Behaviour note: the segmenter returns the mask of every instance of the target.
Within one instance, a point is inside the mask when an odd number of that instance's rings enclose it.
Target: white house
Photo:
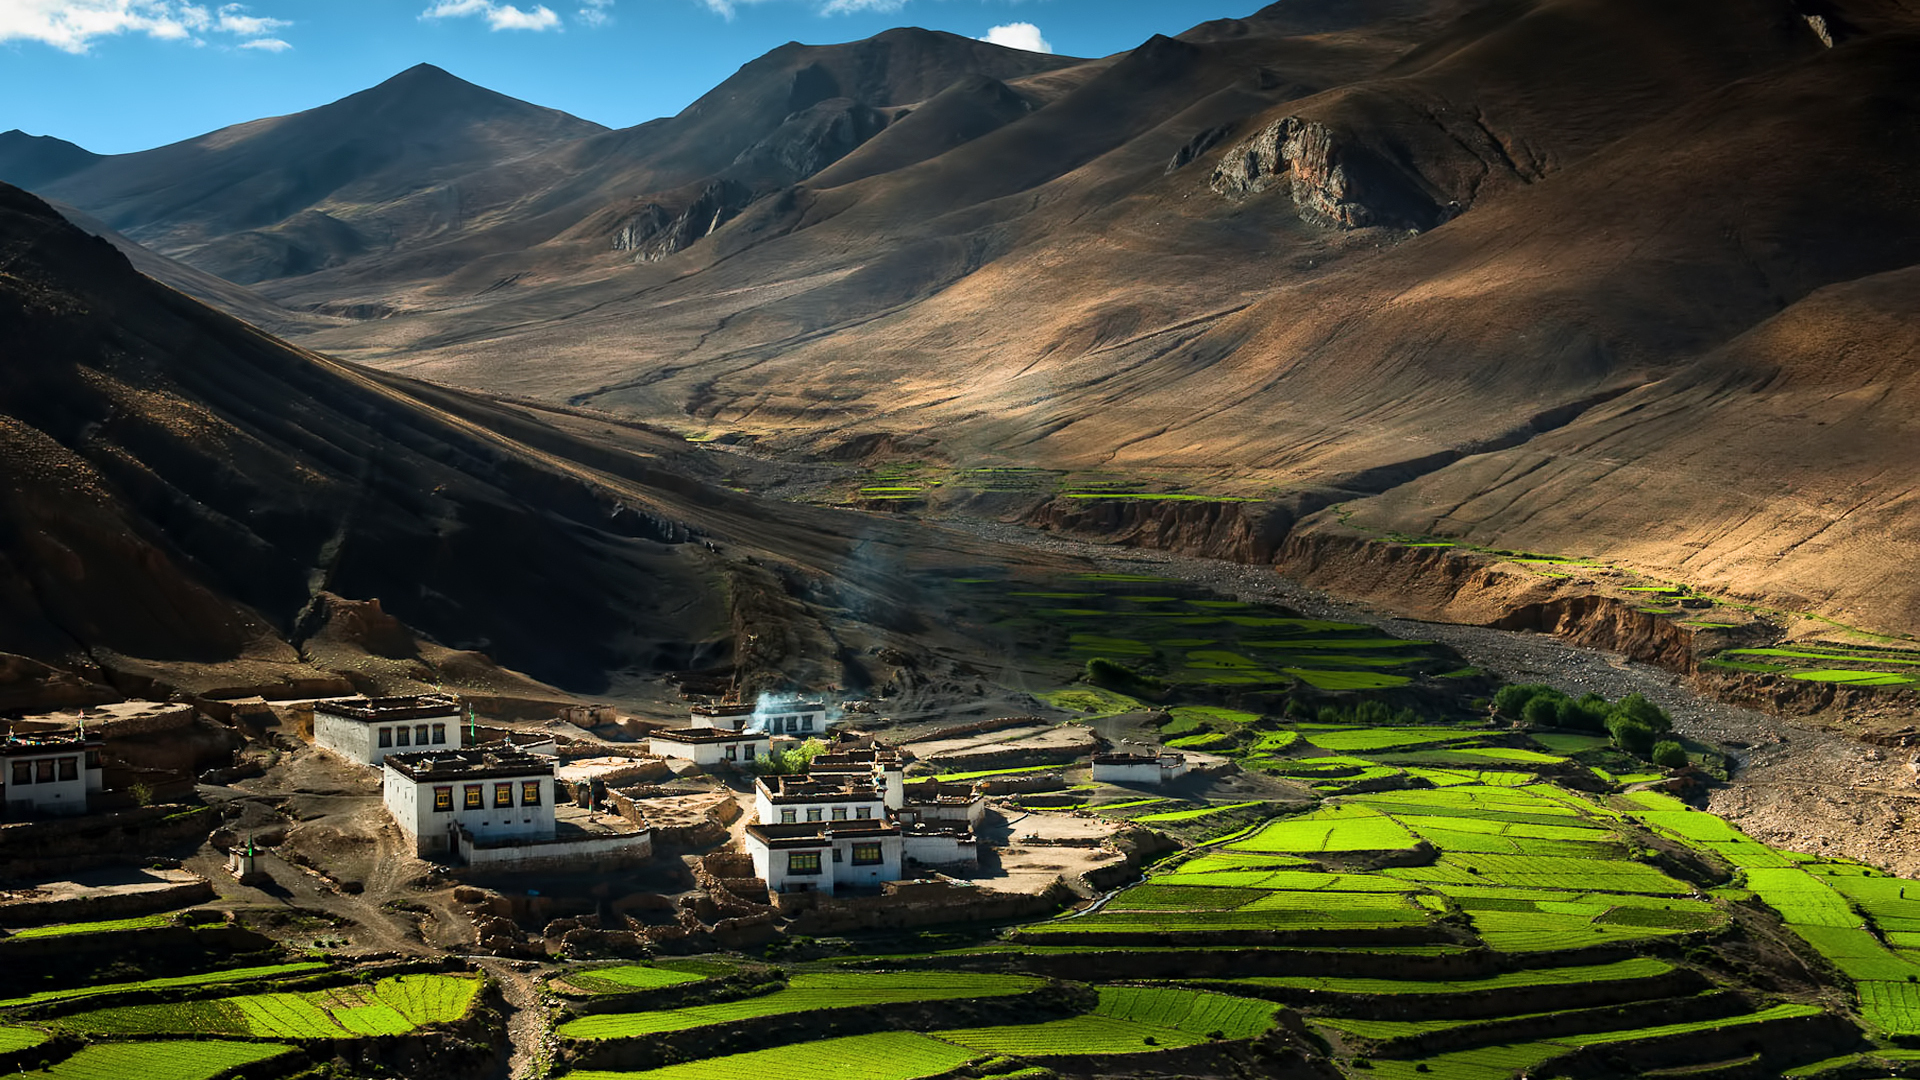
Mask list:
[[[873,887],[902,878],[902,831],[895,823],[882,820],[750,825],[745,829],[744,846],[754,863],[755,875],[766,881],[772,892],[833,892],[842,887]]]
[[[48,735],[44,736],[18,736],[0,740],[0,805],[9,819],[39,815],[77,815],[87,813],[89,796],[103,789],[100,754],[104,739],[77,735]]]
[[[757,711],[757,706],[750,703],[730,702],[725,703],[693,705],[690,711],[690,726],[699,729],[724,729],[738,732],[747,727]]]
[[[767,824],[795,824],[820,822],[883,821],[888,817],[886,806],[879,790],[870,780],[846,782],[806,776],[776,776],[755,781],[757,821]]]
[[[314,709],[314,742],[354,762],[378,766],[388,754],[424,749],[460,748],[462,707],[457,697],[437,694],[398,697],[368,698],[316,702]]]
[[[1093,781],[1126,784],[1143,784],[1156,785],[1169,782],[1187,773],[1189,766],[1184,755],[1167,753],[1151,754],[1108,753],[1092,755],[1091,772]]]
[[[419,751],[390,754],[383,759],[383,800],[395,823],[415,842],[416,852],[423,856],[455,850],[455,828],[480,842],[550,840],[556,836],[554,760],[499,743],[474,748]]]
[[[660,729],[649,734],[649,752],[656,757],[687,760],[703,767],[726,765],[746,767],[766,758],[770,743],[769,737],[763,732],[741,732],[720,728]]]
[[[775,735],[785,734],[803,736],[825,734],[831,726],[829,710],[824,701],[809,701],[768,699],[758,708],[754,720],[747,726]]]
[[[875,745],[860,748],[837,751],[816,756],[809,764],[809,776],[821,780],[839,778],[854,782],[865,780],[872,783],[879,791],[888,811],[901,811],[906,799],[905,767],[898,750]]]
[[[907,787],[904,805],[898,811],[897,816],[902,823],[938,828],[978,829],[984,821],[987,807],[987,799],[974,784],[941,784],[936,781],[923,781]]]

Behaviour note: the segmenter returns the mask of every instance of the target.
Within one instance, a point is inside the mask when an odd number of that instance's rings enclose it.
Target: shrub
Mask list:
[[[1653,745],[1650,758],[1654,764],[1666,768],[1683,768],[1690,763],[1689,756],[1679,742],[1671,740],[1662,740]]]
[[[1614,715],[1628,717],[1644,725],[1656,733],[1665,733],[1671,730],[1672,724],[1670,716],[1638,692],[1623,697],[1614,707]]]
[[[1564,700],[1554,696],[1540,695],[1529,699],[1523,709],[1522,715],[1527,722],[1539,726],[1556,726],[1559,722],[1560,705]]]
[[[1616,712],[1607,722],[1607,728],[1617,748],[1627,753],[1644,758],[1650,753],[1659,733],[1646,723],[1634,717]]]
[[[755,771],[764,775],[793,775],[806,772],[813,759],[829,749],[820,739],[810,738],[799,746],[784,751],[771,751],[754,766]]]
[[[1154,693],[1165,689],[1164,681],[1156,677],[1143,674],[1115,661],[1100,657],[1094,657],[1086,661],[1084,679],[1090,684],[1112,690],[1135,693],[1145,692]]]
[[[1559,702],[1556,714],[1558,725],[1565,728],[1598,732],[1606,730],[1608,710],[1605,700],[1591,695],[1580,700],[1564,699]]]
[[[1528,703],[1538,696],[1545,695],[1559,696],[1557,691],[1543,684],[1512,684],[1501,688],[1494,696],[1492,706],[1496,714],[1512,719],[1521,718]]]

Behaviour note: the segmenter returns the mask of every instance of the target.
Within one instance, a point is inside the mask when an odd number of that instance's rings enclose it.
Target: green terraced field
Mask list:
[[[1231,980],[1236,984],[1360,995],[1388,995],[1465,994],[1485,991],[1557,986],[1656,978],[1674,970],[1670,964],[1649,957],[1636,957],[1614,963],[1524,970],[1476,979],[1435,980],[1426,981],[1373,978],[1310,976],[1253,977]]]
[[[155,929],[173,925],[171,917],[167,915],[154,915],[132,918],[91,922],[63,924],[18,929],[11,931],[7,940],[30,940],[68,935]]]
[[[575,1080],[836,1080],[912,1080],[949,1071],[986,1054],[910,1032],[884,1032],[872,1034],[828,1039],[689,1062],[638,1072],[575,1071],[566,1075]]]
[[[1045,981],[1027,976],[950,972],[805,972],[794,975],[784,990],[734,1001],[646,1012],[593,1014],[568,1022],[557,1029],[561,1037],[580,1040],[618,1039],[675,1031],[787,1013],[824,1009],[853,1008],[921,1001],[1004,996],[1029,992],[1043,986]]]
[[[1131,821],[1147,823],[1175,823],[1193,820],[1233,810],[1261,805],[1260,801],[1254,801],[1199,808],[1189,810],[1158,813],[1133,817]]]
[[[708,975],[648,964],[644,965],[623,965],[586,969],[568,973],[561,977],[567,985],[592,993],[619,993],[660,988],[668,986],[703,980]]]
[[[1207,992],[1167,988],[1101,987],[1097,1008],[1083,1016],[1035,1024],[938,1031],[933,1036],[979,1051],[1027,1056],[1049,1056],[1143,1052],[1202,1043],[1215,1033],[1227,1039],[1253,1038],[1272,1026],[1274,1007],[1271,1003]]]
[[[234,1069],[275,1058],[294,1051],[290,1046],[271,1043],[204,1041],[136,1042],[89,1046],[47,1070],[33,1075],[53,1080],[208,1080]]]
[[[50,1022],[60,1029],[88,1035],[113,1036],[148,1035],[226,1035],[260,1038],[332,1039],[401,1034],[421,1026],[461,1019],[469,1011],[483,981],[477,976],[419,974],[387,977],[370,986],[358,985],[306,992],[276,992],[194,1001],[127,1006],[76,1013]]]
[[[43,1032],[32,1028],[12,1026],[0,1026],[0,1054],[9,1053],[39,1045],[47,1041],[48,1036]]]
[[[1474,738],[1474,733],[1453,729],[1431,728],[1356,728],[1347,730],[1315,731],[1310,734],[1310,742],[1324,749],[1339,752],[1359,752],[1387,750],[1400,747],[1459,741]]]
[[[1228,846],[1241,851],[1299,853],[1394,850],[1412,847],[1417,842],[1412,834],[1392,818],[1363,806],[1341,805],[1269,823],[1252,836],[1231,842]]]
[[[328,969],[331,965],[322,961],[311,961],[241,968],[195,975],[116,983],[39,992],[28,996],[0,1001],[0,1008],[10,1008],[81,999],[108,994],[253,981],[304,974],[314,974]]]

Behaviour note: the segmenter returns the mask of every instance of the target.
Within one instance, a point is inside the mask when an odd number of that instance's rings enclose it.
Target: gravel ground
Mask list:
[[[1515,682],[1543,682],[1575,695],[1592,691],[1612,699],[1637,690],[1669,712],[1681,734],[1727,748],[1734,779],[1710,792],[1708,807],[1762,841],[1793,850],[1855,858],[1904,876],[1920,875],[1920,832],[1903,828],[1909,815],[1920,815],[1920,790],[1906,753],[1876,749],[1839,733],[1698,696],[1676,674],[1608,653],[1574,646],[1552,636],[1398,618],[1367,605],[1347,603],[1279,576],[1272,568],[1095,544],[1001,523],[945,521],[1006,545],[1087,559],[1107,571],[1150,573],[1200,584],[1242,601],[1279,604],[1311,617],[1377,625],[1392,635],[1445,642],[1471,663]]]

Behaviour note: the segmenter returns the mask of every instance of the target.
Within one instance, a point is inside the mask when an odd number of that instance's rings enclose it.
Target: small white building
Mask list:
[[[690,761],[703,767],[730,766],[747,768],[767,757],[771,739],[763,732],[742,732],[719,728],[685,728],[654,731],[649,736],[649,752],[656,757]]]
[[[420,856],[457,850],[459,833],[482,842],[550,840],[556,836],[554,760],[498,743],[481,747],[396,753],[384,757],[383,792],[386,808],[398,826],[413,840]]]
[[[906,800],[905,767],[899,752],[891,748],[871,746],[817,755],[808,765],[809,776],[819,780],[868,781],[877,788],[887,809],[896,812],[902,809]]]
[[[361,764],[379,765],[388,754],[430,749],[459,749],[462,744],[462,705],[456,697],[436,694],[411,696],[322,701],[314,705],[314,743]]]
[[[827,733],[831,725],[830,711],[825,701],[780,700],[772,699],[762,703],[747,727],[774,735],[786,734],[802,737]]]
[[[806,776],[761,777],[755,781],[757,821],[767,824],[798,824],[823,822],[882,821],[887,819],[887,809],[879,789],[870,781],[846,782]]]
[[[928,779],[908,787],[904,805],[897,812],[898,819],[905,824],[939,828],[977,829],[984,823],[988,801],[976,784],[942,784]]]
[[[723,729],[738,732],[749,726],[758,708],[752,703],[727,702],[723,703],[694,705],[690,710],[690,726],[697,729]]]
[[[846,888],[875,888],[886,882],[899,880],[902,876],[903,850],[901,829],[889,821],[879,820],[790,824],[751,824],[745,830],[744,847],[753,861],[756,876],[766,881],[771,892],[832,892]]]
[[[1184,755],[1170,753],[1150,754],[1107,753],[1093,755],[1091,759],[1091,778],[1097,782],[1158,785],[1169,782],[1187,773],[1189,766]]]
[[[79,815],[87,812],[90,796],[103,790],[103,775],[100,753],[105,741],[101,738],[73,735],[18,736],[0,740],[0,807],[8,818]]]

